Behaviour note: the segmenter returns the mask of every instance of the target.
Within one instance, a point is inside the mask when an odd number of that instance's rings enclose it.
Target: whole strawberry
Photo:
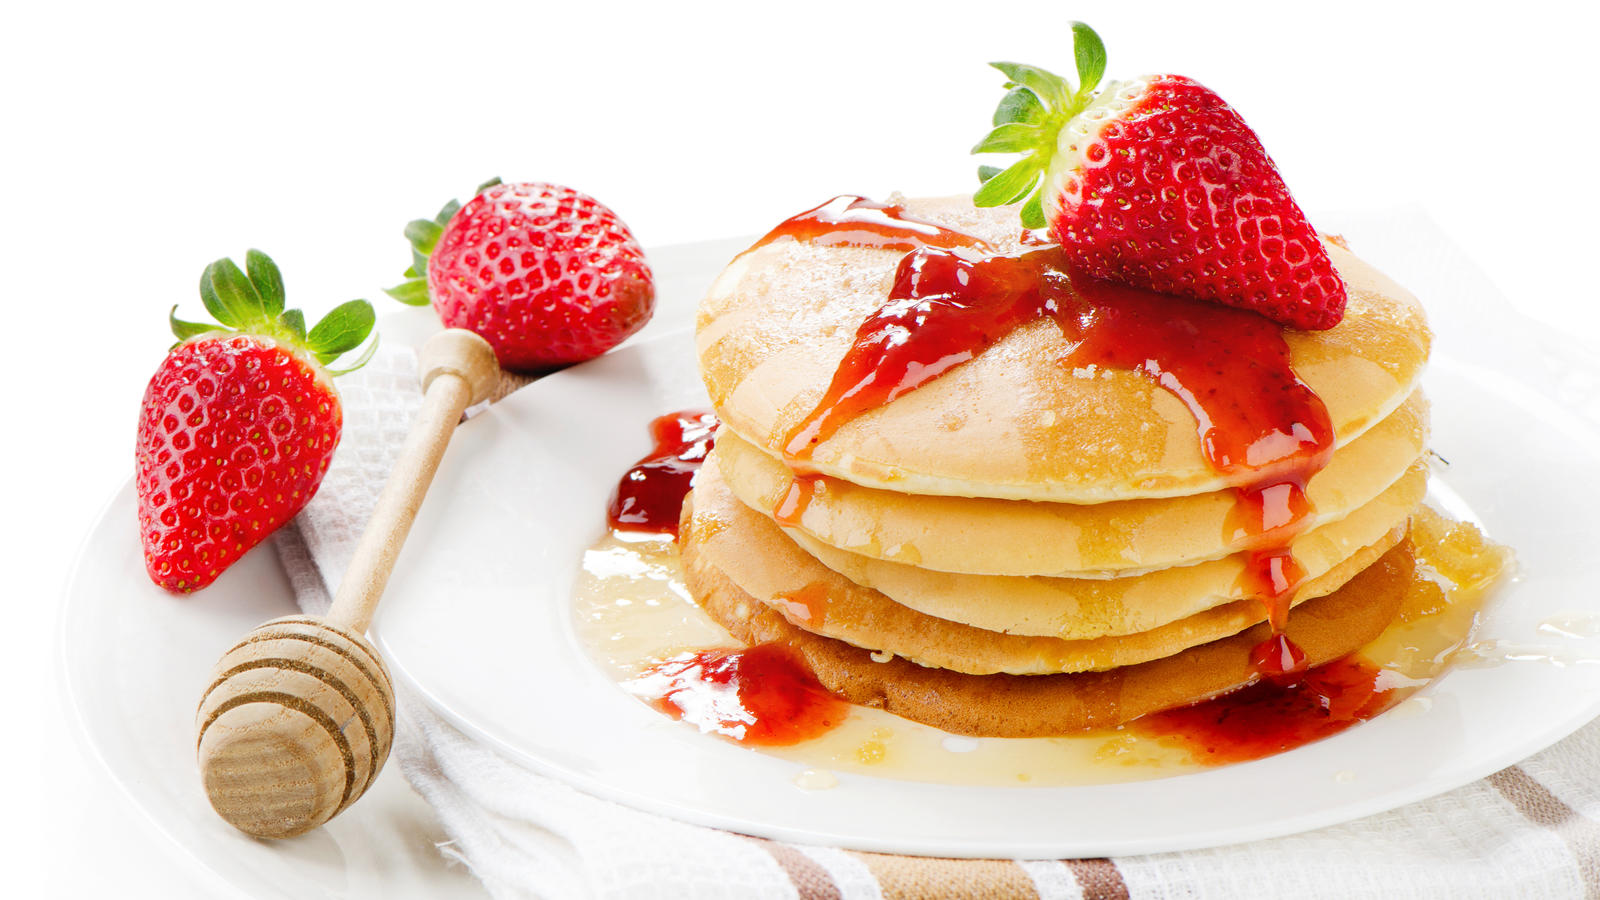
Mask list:
[[[136,450],[138,516],[147,572],[158,586],[182,593],[206,587],[237,559],[297,513],[317,490],[341,436],[342,410],[330,377],[364,365],[376,343],[352,367],[333,373],[322,368],[361,344],[372,330],[374,312],[362,299],[340,305],[308,332],[300,310],[285,310],[281,273],[267,255],[251,249],[247,256],[247,274],[228,258],[208,265],[199,284],[204,305],[220,324],[191,323],[168,317],[180,342],[171,349],[148,384],[142,403]]]
[[[503,368],[521,371],[544,370],[597,357],[641,328],[653,312],[655,286],[644,253],[624,223],[609,208],[578,190],[546,183],[503,184],[494,179],[462,208],[452,202],[433,220],[415,220],[405,230],[414,250],[408,281],[388,292],[397,299],[417,306],[431,301],[444,325],[471,329],[491,343]]]
[[[994,115],[994,129],[972,152],[1024,153],[1022,158],[1003,171],[984,166],[975,202],[982,207],[1023,201],[1022,220],[1028,228],[1046,228],[1078,267],[1093,276],[1253,310],[1294,328],[1327,329],[1341,321],[1346,301],[1345,285],[1255,133],[1227,103],[1208,89],[1181,75],[1153,75],[1096,89],[1105,68],[1105,50],[1098,36],[1083,23],[1073,23],[1078,87],[1045,70],[1021,64],[993,63],[1006,75],[1008,92]]]

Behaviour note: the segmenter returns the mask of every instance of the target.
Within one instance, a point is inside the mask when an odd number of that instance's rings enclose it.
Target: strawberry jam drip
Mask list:
[[[702,732],[715,733],[742,743],[771,746],[791,745],[816,737],[839,725],[848,715],[848,704],[825,690],[797,651],[785,644],[765,643],[742,650],[710,650],[681,654],[651,665],[625,687],[665,714],[695,724]]]
[[[1198,763],[1212,766],[1263,758],[1325,738],[1387,710],[1399,697],[1393,689],[1380,686],[1380,668],[1354,655],[1303,671],[1295,679],[1264,679],[1252,685],[1208,701],[1146,716],[1127,727],[1145,735],[1174,738],[1186,745]]]
[[[696,472],[713,446],[718,422],[710,411],[688,410],[659,416],[648,425],[655,448],[622,477],[609,505],[608,520],[613,529],[638,532],[678,534],[680,513]]]
[[[773,510],[773,518],[781,525],[788,527],[798,527],[804,515],[814,498],[821,481],[821,476],[795,473],[784,493]]]
[[[1324,404],[1294,373],[1280,327],[1255,313],[1101,281],[1079,274],[1071,275],[1059,246],[976,258],[937,248],[920,248],[902,259],[887,301],[864,321],[819,404],[786,435],[782,449],[792,469],[802,471],[816,446],[853,418],[890,402],[979,354],[1018,326],[1043,316],[1054,318],[1074,347],[1061,362],[1073,368],[1096,366],[1136,371],[1180,399],[1195,418],[1202,453],[1213,469],[1239,485],[1224,538],[1248,550],[1243,588],[1265,604],[1274,635],[1254,655],[1267,674],[1293,671],[1305,657],[1283,634],[1289,603],[1304,574],[1289,550],[1289,542],[1303,527],[1310,510],[1303,486],[1331,458],[1334,432]],[[806,489],[793,487],[780,506],[793,519]]]
[[[1334,444],[1334,431],[1323,401],[1294,373],[1280,326],[1256,314],[1206,302],[1172,297],[1079,276],[1072,283],[1087,302],[1078,306],[1078,329],[1064,322],[1064,330],[1079,341],[1064,362],[1074,367],[1095,365],[1139,371],[1182,400],[1196,420],[1203,456],[1218,473],[1246,483],[1235,488],[1235,503],[1225,526],[1225,538],[1248,549],[1242,583],[1244,591],[1264,604],[1273,635],[1251,654],[1261,673],[1279,675],[1298,670],[1305,656],[1283,633],[1293,595],[1306,575],[1289,550],[1290,541],[1302,530],[1312,507],[1305,495],[1306,482],[1330,460]]]
[[[797,590],[781,592],[774,595],[772,603],[788,620],[804,625],[819,625],[824,622],[829,605],[829,594],[825,584],[818,582],[812,582]]]
[[[987,245],[982,240],[974,236],[906,215],[902,206],[876,203],[860,196],[842,195],[784,221],[751,247],[755,249],[785,238],[826,246],[855,246],[907,251],[923,247],[950,248]]]
[[[1059,248],[1037,250],[1017,256],[990,256],[974,260],[946,250],[927,248],[908,254],[900,263],[887,301],[863,322],[818,406],[787,434],[783,449],[791,464],[809,459],[811,450],[851,419],[887,403],[971,359],[1021,325],[1046,314],[1055,314],[1060,299],[1071,295],[1065,272],[1059,266]]]

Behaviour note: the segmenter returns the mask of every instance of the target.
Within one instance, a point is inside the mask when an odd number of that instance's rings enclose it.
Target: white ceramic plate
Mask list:
[[[461,427],[410,539],[416,549],[401,558],[374,630],[392,666],[450,721],[533,768],[624,804],[690,821],[769,837],[868,850],[947,856],[1052,858],[1169,851],[1282,835],[1382,811],[1462,785],[1552,744],[1600,712],[1600,667],[1524,663],[1452,672],[1431,687],[1432,705],[1421,716],[1384,716],[1327,740],[1273,758],[1156,781],[1094,787],[956,787],[842,774],[834,790],[805,792],[790,782],[800,766],[704,735],[649,710],[602,675],[573,635],[570,597],[581,553],[603,532],[606,499],[620,474],[649,448],[644,424],[662,412],[705,403],[687,331],[546,378]],[[1541,619],[1597,605],[1592,589],[1593,536],[1600,533],[1600,435],[1551,399],[1546,338],[1515,317],[1482,318],[1451,301],[1458,293],[1428,294],[1434,318],[1455,322],[1439,346],[1425,384],[1434,405],[1434,447],[1451,462],[1447,481],[1495,537],[1517,548],[1521,576],[1498,594],[1480,629],[1480,636],[1533,642]]]
[[[195,762],[194,711],[217,657],[262,621],[298,612],[289,583],[269,545],[252,551],[201,594],[178,598],[154,586],[145,574],[137,534],[134,492],[130,482],[109,502],[82,547],[61,615],[63,682],[88,743],[129,797],[180,853],[236,891],[253,898],[387,898],[481,898],[483,888],[460,868],[448,869],[436,845],[447,839],[428,806],[410,790],[392,761],[361,801],[328,826],[289,841],[269,842],[251,839],[228,826],[208,807]]]

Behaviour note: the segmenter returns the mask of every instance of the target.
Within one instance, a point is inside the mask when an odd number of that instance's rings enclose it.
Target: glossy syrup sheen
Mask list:
[[[1070,293],[1059,250],[1051,248],[1013,256],[992,256],[975,259],[946,250],[925,247],[907,255],[899,265],[887,300],[863,322],[818,405],[784,437],[784,454],[793,462],[806,460],[814,447],[851,419],[887,403],[971,359],[1021,325],[1057,310],[1057,301]]]
[[[713,446],[718,422],[710,411],[686,410],[660,416],[650,423],[649,432],[654,443],[653,450],[626,472],[621,479],[608,507],[608,523],[616,530],[677,535],[681,510],[695,474]]]
[[[974,236],[908,215],[900,205],[878,203],[856,195],[841,195],[783,222],[753,245],[753,249],[787,238],[827,246],[854,246],[907,251],[922,247],[943,247],[984,246],[985,242]]]
[[[778,501],[772,512],[774,518],[781,526],[794,527],[799,525],[806,510],[823,484],[822,476],[795,472],[783,495]]]
[[[878,203],[856,195],[841,195],[783,222],[753,245],[752,250],[785,238],[828,246],[849,246],[908,251],[925,247],[951,249],[963,247],[982,248],[989,245],[978,237],[908,215],[901,205]],[[803,473],[796,458],[796,476],[773,511],[776,520],[783,525],[797,525],[814,495],[819,480]]]

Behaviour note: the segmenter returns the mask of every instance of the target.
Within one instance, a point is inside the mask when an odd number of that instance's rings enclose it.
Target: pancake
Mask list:
[[[805,511],[796,530],[813,540],[854,554],[945,572],[990,575],[1069,575],[1077,578],[1135,574],[1170,566],[1218,559],[1243,547],[1221,540],[1236,500],[1232,489],[1176,498],[1131,500],[1089,505],[914,495],[858,486],[835,478],[825,478]],[[1397,481],[1425,450],[1428,403],[1418,391],[1401,407],[1349,445],[1337,449],[1329,465],[1309,481],[1306,494],[1315,510],[1304,526],[1310,530],[1338,520],[1377,497]],[[716,453],[723,477],[737,496],[754,509],[770,513],[791,483],[791,471],[778,459],[725,430],[718,438]]]
[[[693,509],[679,532],[690,589],[713,570],[756,600],[779,611],[787,620],[805,630],[872,650],[887,651],[917,663],[975,675],[1002,673],[1033,675],[1100,670],[1146,662],[1240,632],[1266,619],[1264,604],[1254,599],[1238,600],[1138,633],[1072,640],[1046,636],[1004,634],[930,616],[904,606],[829,569],[797,545],[770,520],[741,504],[721,483],[713,466],[704,467],[686,506]],[[1371,545],[1361,548],[1301,589],[1294,600],[1302,602],[1335,591],[1400,540],[1406,527],[1403,523]],[[1004,599],[968,596],[970,605]]]
[[[1115,579],[953,574],[868,558],[829,547],[801,534],[786,532],[798,545],[824,565],[857,584],[880,592],[898,604],[937,618],[1009,634],[1048,636],[1074,640],[1140,633],[1252,595],[1244,587],[1244,554]],[[1339,585],[1326,583],[1321,577],[1361,549],[1374,544],[1405,523],[1426,492],[1427,466],[1420,462],[1383,494],[1343,519],[1297,537],[1291,546],[1296,560],[1304,567],[1307,581],[1291,603],[1334,590]]]
[[[1133,371],[1070,369],[1058,364],[1072,347],[1054,321],[1038,320],[1016,328],[981,354],[879,408],[853,419],[816,446],[809,462],[817,471],[864,486],[908,493],[1085,503],[1205,493],[1250,480],[1248,472],[1225,478],[1206,461],[1197,440],[1195,418],[1178,398]],[[823,395],[859,326],[887,297],[901,251],[780,240],[739,256],[714,283],[696,318],[700,371],[724,428],[772,454]],[[1410,395],[1427,355],[1430,339],[1423,313],[1412,296],[1347,251],[1330,243],[1327,250],[1348,285],[1349,302],[1342,324],[1322,332],[1284,331],[1293,369],[1326,403],[1339,447],[1345,445],[1390,414]],[[984,238],[1005,252],[1021,246],[1013,208],[977,210],[963,199],[905,202],[907,212]]]
[[[742,589],[703,555],[691,502],[684,510],[682,551],[689,590],[709,615],[739,640],[751,644],[780,640],[798,649],[825,688],[850,702],[875,708],[957,734],[1004,737],[1040,737],[1117,726],[1146,714],[1203,700],[1255,681],[1258,676],[1249,663],[1251,648],[1269,636],[1266,624],[1150,662],[1099,672],[1027,676],[1000,674],[974,675],[926,667],[899,657],[878,662],[869,650],[801,629]],[[1318,665],[1344,656],[1376,638],[1399,611],[1414,566],[1411,542],[1403,540],[1330,594],[1308,602],[1295,611],[1286,634],[1305,651],[1309,665]],[[706,517],[698,529],[700,535],[719,526]]]

